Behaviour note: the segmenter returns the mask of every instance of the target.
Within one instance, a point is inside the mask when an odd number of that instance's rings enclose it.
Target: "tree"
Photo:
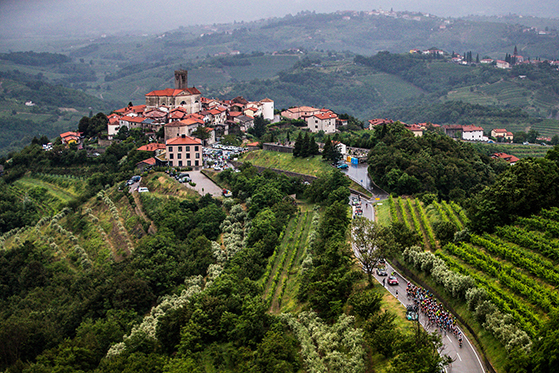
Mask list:
[[[332,149],[332,144],[331,140],[329,136],[327,136],[325,140],[323,149],[322,154],[322,158],[325,160],[329,160],[331,155]]]
[[[198,126],[195,131],[192,132],[192,135],[197,138],[201,140],[204,146],[206,145],[206,140],[211,137],[211,129],[207,127],[203,126]]]
[[[382,249],[383,247],[382,227],[367,218],[362,217],[358,217],[353,220],[352,229],[352,245],[357,259],[366,273],[368,278],[369,286],[373,285],[372,277],[375,266],[379,259],[383,257]]]
[[[266,133],[267,129],[267,124],[270,122],[266,120],[261,116],[258,116],[254,118],[254,126],[247,131],[258,138],[260,138]]]
[[[294,145],[293,156],[296,157],[302,157],[302,147],[303,139],[302,134],[300,131]]]
[[[312,136],[310,140],[309,151],[309,155],[313,156],[316,155],[320,154],[318,145],[315,141],[314,136]]]

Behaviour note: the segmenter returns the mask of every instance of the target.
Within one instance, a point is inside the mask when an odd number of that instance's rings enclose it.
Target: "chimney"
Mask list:
[[[181,135],[182,138],[186,138],[186,135],[184,134]]]

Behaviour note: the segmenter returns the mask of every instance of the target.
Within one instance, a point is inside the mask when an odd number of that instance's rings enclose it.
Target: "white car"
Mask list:
[[[146,187],[139,187],[138,190],[139,193],[149,192],[149,189]]]

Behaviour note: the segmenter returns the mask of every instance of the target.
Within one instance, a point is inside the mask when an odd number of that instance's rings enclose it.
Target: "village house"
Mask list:
[[[198,115],[190,115],[185,119],[178,121],[171,122],[166,124],[164,128],[165,140],[178,137],[182,135],[191,136],[194,131],[200,126],[204,126],[205,124],[204,120]]]
[[[483,129],[484,128],[471,125],[467,125],[469,126],[463,126],[462,131],[462,138],[463,140],[472,141],[487,141],[487,136],[486,138],[483,134]]]
[[[512,141],[513,139],[513,134],[505,129],[492,129],[491,132],[491,137],[496,138],[502,138],[507,141]]]
[[[202,144],[201,140],[183,134],[181,136],[170,139],[166,141],[167,153],[167,158],[169,166],[182,168],[185,167],[197,167],[202,166]]]
[[[325,111],[327,112],[322,112],[306,117],[307,126],[311,132],[316,133],[320,131],[324,131],[324,133],[328,134],[336,132],[336,123],[338,116],[334,113],[330,111]]]
[[[388,124],[394,123],[394,121],[390,119],[389,119],[375,118],[377,119],[372,119],[368,121],[369,125],[368,129],[371,130],[373,130],[375,126],[383,125]]]
[[[60,139],[61,137],[62,144],[68,145],[73,143],[78,144],[82,143],[81,142],[82,132],[74,132],[71,131],[60,134]]]
[[[294,120],[300,119],[304,119],[313,115],[317,114],[321,112],[321,109],[313,108],[315,107],[303,106],[299,106],[301,107],[296,107],[290,108],[281,112],[281,116]]]
[[[512,155],[509,155],[505,153],[496,153],[491,156],[494,160],[495,159],[499,158],[504,160],[510,164],[511,165],[513,165],[520,160],[516,157]]]
[[[445,134],[450,137],[455,138],[461,137],[461,133],[463,128],[462,125],[454,124],[450,125],[443,125],[442,128]]]
[[[412,124],[410,125],[406,125],[406,128],[411,131],[414,135],[415,137],[419,137],[423,136],[423,134],[424,128],[421,126],[416,124]]]
[[[501,60],[497,60],[496,63],[497,68],[506,69],[510,69],[511,67],[509,63],[505,61]]]

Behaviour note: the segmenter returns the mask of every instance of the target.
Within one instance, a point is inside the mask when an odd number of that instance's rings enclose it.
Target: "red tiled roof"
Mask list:
[[[74,132],[70,131],[68,132],[67,132],[60,134],[60,137],[63,139],[70,137],[77,137],[79,138],[82,134],[82,132]]]
[[[493,129],[493,132],[498,133],[505,133],[507,132],[506,129]]]
[[[200,145],[203,143],[199,139],[188,136],[181,136],[171,139],[167,140],[166,145]]]
[[[137,165],[143,163],[153,166],[156,164],[156,159],[152,157],[150,158],[149,158],[145,160],[138,162]]]
[[[332,119],[338,118],[337,117],[337,115],[335,113],[331,112],[324,112],[322,113],[321,113],[313,115],[315,117],[321,120]]]
[[[139,151],[155,151],[159,149],[165,149],[165,144],[153,143],[149,143],[151,144],[144,145],[136,149]]]
[[[142,117],[123,116],[125,117],[120,118],[120,120],[136,123],[140,123],[144,121],[146,119]]]
[[[483,129],[484,128],[471,125],[467,125],[463,126],[463,132],[484,131],[483,130]]]
[[[389,124],[393,123],[393,120],[389,119],[385,119],[377,118],[376,119],[372,119],[368,121],[370,125],[374,126],[379,125]]]
[[[176,96],[183,95],[185,92],[187,95],[202,94],[199,90],[194,87],[190,88],[182,89],[177,89],[169,88],[161,90],[155,90],[148,93],[144,96]]]
[[[253,143],[249,143],[248,142],[247,147],[257,147],[259,146],[259,142],[251,142]]]
[[[512,155],[509,155],[505,153],[496,153],[492,155],[492,158],[497,159],[495,158],[500,158],[510,163],[514,163],[519,161],[519,158],[516,157]]]

